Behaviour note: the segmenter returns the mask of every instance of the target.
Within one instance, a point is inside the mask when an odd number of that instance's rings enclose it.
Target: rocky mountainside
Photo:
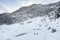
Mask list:
[[[0,24],[11,24],[20,22],[25,21],[28,19],[29,19],[40,16],[41,18],[41,16],[45,16],[46,15],[51,16],[51,13],[53,17],[54,14],[57,14],[59,15],[59,12],[58,12],[60,4],[60,0],[59,2],[47,4],[46,5],[38,4],[33,4],[29,6],[27,6],[20,8],[14,12],[10,13],[6,13],[0,14]],[[55,16],[56,16],[57,15],[55,15]]]

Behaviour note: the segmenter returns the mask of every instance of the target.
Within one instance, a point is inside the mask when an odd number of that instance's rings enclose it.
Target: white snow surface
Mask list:
[[[55,20],[52,19],[52,21],[49,19],[49,17],[46,16],[43,16],[43,17],[36,17],[37,18],[30,19],[24,22],[21,22],[21,23],[16,23],[11,25],[6,25],[4,24],[4,25],[0,25],[0,40],[60,40],[60,18],[57,19]],[[52,30],[51,29],[56,29],[56,32],[52,33]],[[16,36],[23,33],[27,33],[28,34],[20,35],[20,36]],[[51,29],[48,30],[49,27],[51,27]],[[36,33],[34,34],[34,33]],[[38,34],[37,34],[38,33]]]

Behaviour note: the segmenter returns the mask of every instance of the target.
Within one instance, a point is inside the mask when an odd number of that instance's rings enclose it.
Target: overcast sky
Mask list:
[[[38,3],[45,4],[56,2],[60,0],[0,0],[0,13],[5,12],[12,12],[19,8],[23,6],[27,6],[32,4],[35,3],[40,4]]]

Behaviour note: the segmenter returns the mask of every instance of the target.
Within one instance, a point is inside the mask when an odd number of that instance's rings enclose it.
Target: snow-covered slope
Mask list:
[[[13,25],[1,25],[0,28],[0,40],[60,40],[60,18],[56,19],[57,20],[51,19],[50,20],[48,16],[44,16],[42,17],[38,17],[31,19],[28,20],[24,22],[12,24]]]
[[[59,5],[60,7],[60,2],[56,2],[58,3],[53,3],[46,5],[34,4],[27,7],[23,7],[19,9],[14,12],[13,12],[10,14],[6,13],[4,14],[0,14],[0,40],[60,40],[60,9]]]

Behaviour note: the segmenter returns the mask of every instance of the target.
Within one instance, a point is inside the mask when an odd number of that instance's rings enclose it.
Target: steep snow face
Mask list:
[[[60,18],[59,18],[55,20],[51,19],[53,20],[49,19],[49,17],[48,16],[44,16],[42,17],[38,17],[31,19],[28,20],[24,22],[14,24],[10,25],[0,25],[0,40],[60,40],[60,35],[59,37],[60,33]]]

